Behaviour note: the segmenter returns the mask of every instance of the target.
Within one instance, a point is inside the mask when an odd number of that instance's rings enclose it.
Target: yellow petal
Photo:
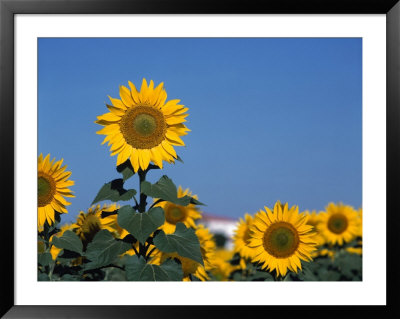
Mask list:
[[[42,226],[44,225],[46,218],[46,213],[44,207],[39,207],[38,210],[38,224]]]
[[[151,149],[151,158],[154,163],[161,169],[163,168],[162,156],[159,151],[159,148],[162,148],[162,146],[158,146]]]
[[[139,96],[142,103],[146,103],[148,98],[148,92],[147,83],[145,78],[143,78],[140,92]]]
[[[119,153],[117,159],[117,166],[123,163],[128,160],[129,156],[130,156],[130,152],[129,152],[127,147],[125,148],[124,149],[124,150]]]
[[[135,104],[139,104],[140,103],[139,94],[139,93],[134,84],[130,81],[128,81],[128,83],[130,87],[131,91],[131,95],[132,99],[133,100]]]
[[[123,110],[126,110],[127,108],[123,103],[121,100],[113,98],[109,96],[108,96],[113,106],[116,106],[114,107],[119,108]]]
[[[176,153],[174,149],[168,142],[164,140],[161,144],[165,151],[171,155],[175,158],[177,158],[177,157]]]
[[[106,135],[114,132],[118,132],[120,131],[120,127],[119,124],[111,124],[106,126],[100,130],[96,132],[97,134]]]
[[[167,129],[166,133],[165,134],[167,138],[170,142],[171,144],[179,146],[183,146],[185,145],[184,143],[178,135],[172,131]]]
[[[165,91],[163,89],[163,82],[161,82],[154,90],[153,94],[155,98],[154,101],[154,106],[159,107],[163,105],[162,103],[164,94],[161,93],[164,92],[165,94],[166,95]]]
[[[126,106],[131,107],[135,104],[134,103],[131,96],[130,91],[129,89],[124,86],[120,86],[120,96],[122,101]]]
[[[112,122],[119,122],[121,118],[121,117],[113,113],[106,113],[97,117],[98,121],[105,120],[103,121]]]
[[[150,161],[150,150],[146,149],[143,149],[139,150],[139,162],[142,169],[142,170],[146,170],[149,165]]]
[[[114,106],[107,104],[106,103],[106,107],[114,114],[120,117],[122,117],[125,113],[125,111],[120,108],[118,108]]]
[[[133,168],[136,173],[139,169],[139,164],[138,153],[136,149],[133,149],[135,150],[131,153],[130,158],[130,160]]]

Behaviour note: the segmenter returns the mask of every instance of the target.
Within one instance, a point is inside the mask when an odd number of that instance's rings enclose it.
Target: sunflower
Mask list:
[[[175,259],[175,258],[179,260],[182,266],[183,274],[183,281],[190,281],[190,276],[191,274],[195,276],[202,281],[210,280],[207,271],[210,271],[214,268],[213,263],[216,246],[212,235],[207,228],[206,229],[203,225],[199,225],[195,232],[199,240],[200,244],[200,249],[204,265],[204,266],[196,261],[189,258],[180,256],[176,253],[166,253],[159,251],[150,263],[159,265],[163,263],[167,258]]]
[[[102,213],[108,213],[113,212],[119,208],[118,204],[112,203],[114,204],[104,204],[101,208],[100,204],[90,207],[87,212],[80,211],[75,224],[73,226],[75,229],[76,233],[80,238],[85,248],[88,243],[92,241],[97,232],[103,229],[106,229],[112,233],[116,237],[118,237],[121,230],[117,223],[117,214],[114,214],[102,217]]]
[[[240,268],[240,266],[235,266],[231,264],[230,264],[229,260],[233,258],[234,252],[235,251],[231,251],[223,249],[217,249],[215,252],[214,257],[212,261],[213,266],[211,270],[212,275],[219,281],[226,281],[228,280],[231,273],[236,270]]]
[[[283,209],[281,203],[276,203],[273,212],[266,206],[265,211],[261,210],[255,215],[253,223],[250,229],[250,234],[249,247],[254,250],[253,261],[262,264],[262,268],[271,271],[276,270],[277,275],[285,276],[288,269],[297,273],[297,268],[301,269],[301,264],[300,260],[308,261],[312,260],[311,255],[314,250],[316,244],[313,239],[312,226],[307,224],[307,216],[303,214],[299,214],[297,205],[288,210],[288,204],[283,205]]]
[[[53,236],[60,237],[64,234],[65,231],[74,229],[74,225],[72,224],[65,224],[65,225],[61,227],[60,231],[57,233],[56,233],[50,237],[50,242],[52,241],[53,237]],[[62,249],[58,248],[54,245],[53,244],[50,250],[50,254],[52,255],[52,259],[55,260]]]
[[[201,217],[201,213],[195,204],[190,204],[186,206],[182,206],[166,201],[164,201],[154,205],[163,208],[165,215],[165,222],[160,228],[167,234],[171,234],[175,231],[176,225],[179,221],[180,222],[184,223],[186,227],[196,228],[195,220],[200,219]],[[192,195],[192,192],[188,189],[183,190],[179,185],[177,197],[179,198],[183,197],[187,195],[192,197],[198,200],[198,195]],[[155,203],[158,199],[154,199]]]
[[[38,158],[38,227],[39,231],[43,230],[43,227],[46,221],[51,226],[55,220],[55,212],[62,213],[67,213],[66,206],[71,204],[65,200],[64,197],[74,197],[74,196],[68,187],[74,185],[74,181],[68,180],[72,172],[65,172],[66,165],[62,166],[63,159],[60,160],[54,163],[55,159],[53,158],[50,162],[50,153],[43,159],[42,152]]]
[[[243,257],[249,259],[251,259],[254,250],[248,247],[250,236],[250,227],[253,222],[253,217],[249,214],[246,213],[243,220],[241,217],[240,219],[236,229],[233,237],[234,247],[234,252],[240,253],[239,254]]]
[[[340,203],[336,205],[333,203],[329,203],[327,207],[325,212],[320,213],[321,218],[321,222],[317,225],[318,230],[326,239],[328,243],[332,244],[336,244],[343,245],[344,242],[349,242],[353,240],[357,235],[359,231],[359,219],[357,211],[352,208],[351,206]]]
[[[163,88],[163,83],[160,83],[155,89],[152,79],[149,86],[144,78],[143,80],[140,93],[136,88],[133,83],[129,82],[130,89],[124,86],[120,86],[120,95],[121,99],[116,99],[109,97],[112,105],[106,105],[110,112],[97,117],[95,123],[105,126],[97,134],[107,135],[102,144],[108,141],[108,145],[111,145],[111,156],[117,155],[117,166],[123,163],[129,159],[135,171],[147,169],[151,161],[162,169],[164,160],[172,164],[178,156],[172,146],[185,146],[180,137],[186,135],[189,130],[184,124],[188,109],[179,104],[180,100],[170,100],[166,102],[167,96],[166,92]]]
[[[302,213],[308,216],[308,219],[307,224],[313,226],[313,230],[317,230],[317,226],[320,222],[320,216],[314,209],[311,213],[307,210]],[[313,238],[316,242],[318,246],[320,246],[324,245],[326,241],[324,237],[321,233],[317,232],[313,233],[315,234]]]

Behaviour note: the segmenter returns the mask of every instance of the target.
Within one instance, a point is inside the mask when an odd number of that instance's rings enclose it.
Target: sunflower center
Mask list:
[[[38,180],[38,195],[41,196],[47,196],[49,193],[51,189],[51,186],[49,181],[43,177],[39,177]]]
[[[171,224],[175,224],[185,219],[186,215],[183,208],[180,207],[175,205],[171,205],[166,209],[165,216],[166,220]]]
[[[98,217],[92,214],[88,214],[85,219],[82,225],[82,232],[86,235],[96,233],[101,229],[101,223]]]
[[[139,114],[133,121],[133,126],[137,133],[143,136],[147,136],[153,134],[156,128],[156,122],[155,118],[151,115],[147,114]]]
[[[45,206],[51,202],[54,196],[55,192],[56,189],[54,180],[49,176],[45,174],[41,173],[39,173],[38,178],[38,206],[41,207]]]
[[[80,229],[79,227],[78,233],[82,241],[85,250],[88,243],[89,243],[93,240],[94,236],[101,230],[101,222],[99,218],[95,215],[91,213],[87,213],[81,220]]]
[[[345,215],[338,213],[340,214],[334,214],[329,218],[328,223],[328,229],[332,232],[336,234],[340,234],[344,232],[347,229],[348,225],[348,221]]]
[[[160,144],[165,139],[166,123],[162,112],[150,106],[137,106],[128,110],[121,120],[120,125],[121,133],[128,144],[137,149],[150,149]]]
[[[285,258],[291,256],[297,249],[299,245],[299,238],[297,230],[290,224],[286,222],[278,222],[273,224],[268,228],[264,234],[263,242],[265,250],[271,255],[277,258]]]
[[[44,253],[46,249],[45,245],[43,241],[38,241],[38,253]]]

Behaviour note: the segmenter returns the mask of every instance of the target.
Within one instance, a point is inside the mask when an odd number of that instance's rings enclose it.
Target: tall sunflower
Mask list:
[[[312,226],[307,225],[307,216],[303,214],[299,214],[297,206],[292,207],[289,211],[287,202],[283,207],[280,203],[276,203],[273,212],[266,206],[265,211],[261,210],[255,215],[250,234],[249,247],[254,250],[253,262],[257,262],[262,264],[262,268],[271,271],[276,270],[277,275],[285,276],[288,269],[297,273],[297,269],[301,269],[301,264],[300,260],[311,261],[311,255],[314,250],[316,244],[312,238]]]
[[[241,217],[236,228],[233,238],[234,246],[234,252],[239,253],[242,257],[246,258],[251,259],[254,250],[248,247],[250,236],[250,227],[253,222],[253,217],[249,214],[246,213],[243,220]]]
[[[55,220],[55,212],[62,213],[67,213],[66,206],[71,204],[66,201],[64,197],[74,197],[74,196],[68,187],[74,185],[74,181],[68,180],[72,172],[65,172],[66,165],[62,166],[63,159],[60,160],[54,163],[55,159],[54,157],[50,162],[50,153],[44,159],[42,153],[38,156],[38,228],[41,232],[46,221],[51,226]]]
[[[344,242],[349,242],[357,236],[359,232],[359,225],[360,220],[357,212],[353,207],[340,203],[336,205],[333,203],[329,203],[327,207],[325,212],[321,212],[320,215],[321,217],[320,222],[317,227],[319,232],[325,237],[328,243],[335,244],[343,245]]]
[[[116,99],[109,97],[112,105],[106,105],[110,112],[97,117],[96,123],[105,127],[96,133],[106,135],[103,144],[108,141],[108,145],[111,145],[111,156],[117,155],[117,166],[129,159],[135,171],[147,169],[151,161],[162,169],[164,161],[171,163],[178,157],[173,146],[185,146],[180,137],[186,135],[189,130],[184,124],[188,109],[179,104],[180,100],[170,100],[166,103],[167,95],[161,82],[155,89],[152,79],[149,86],[144,78],[139,92],[132,82],[128,81],[130,89],[124,86],[120,86],[120,99]]]
[[[117,214],[113,214],[102,218],[102,212],[106,213],[113,212],[119,208],[118,204],[112,203],[114,204],[105,204],[101,207],[100,204],[90,207],[87,212],[80,211],[80,212],[74,225],[75,231],[80,238],[85,248],[89,242],[91,242],[95,235],[102,229],[106,229],[110,232],[117,237],[119,237],[119,235],[122,230],[117,223]]]
[[[195,220],[200,219],[201,217],[201,212],[195,204],[190,204],[186,206],[181,206],[167,201],[163,201],[155,205],[163,208],[165,215],[165,223],[160,227],[165,233],[170,234],[174,232],[176,228],[176,223],[180,222],[184,223],[186,227],[196,228]],[[179,198],[183,197],[187,195],[192,197],[198,200],[198,195],[192,195],[192,192],[188,189],[183,190],[179,185],[177,197]],[[158,201],[155,198],[154,201]]]

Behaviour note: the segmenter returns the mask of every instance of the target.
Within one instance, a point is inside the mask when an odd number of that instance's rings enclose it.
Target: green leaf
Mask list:
[[[71,251],[66,249],[64,249],[58,254],[57,259],[58,262],[61,259],[75,259],[81,256],[80,255],[80,254]]]
[[[127,280],[130,281],[182,281],[183,273],[181,265],[175,261],[171,259],[166,260],[161,266],[149,264],[147,264],[143,257],[134,255],[126,257],[126,267],[125,265]]]
[[[127,205],[119,209],[118,218],[118,223],[121,227],[125,229],[143,244],[144,244],[149,236],[159,227],[163,224],[165,220],[163,208],[157,207],[152,208],[147,212],[143,213],[139,213],[135,212],[131,206]]]
[[[180,157],[178,154],[176,159],[178,159],[176,160],[182,163],[184,163],[184,162]]]
[[[49,276],[45,273],[38,273],[38,281],[50,281]]]
[[[232,280],[235,281],[243,281],[243,276],[241,271],[235,271],[229,276],[232,276]]]
[[[296,278],[297,278],[302,281],[318,281],[318,277],[314,275],[314,273],[308,268],[303,268],[303,270],[302,271],[298,271],[298,273],[292,273],[291,275]],[[323,269],[322,267],[321,269]]]
[[[192,197],[190,197],[190,203],[196,205],[201,205],[205,206],[205,204]]]
[[[88,244],[85,256],[90,262],[85,264],[84,268],[87,270],[99,268],[106,266],[112,263],[118,256],[131,248],[131,245],[120,240],[116,240],[108,230],[103,229],[98,232],[94,237],[92,241]]]
[[[127,161],[117,166],[117,171],[123,175],[123,181],[125,181],[131,177],[135,174],[134,170],[129,159]]]
[[[133,198],[137,191],[133,189],[127,190],[123,188],[124,180],[122,179],[116,179],[112,181],[103,185],[103,186],[98,193],[96,197],[92,203],[92,205],[98,202],[106,200],[109,200],[113,202],[123,201],[127,201]]]
[[[60,281],[80,281],[80,276],[78,275],[64,274],[64,275],[60,277]]]
[[[200,263],[204,265],[200,249],[200,245],[199,240],[196,235],[194,230],[190,228],[186,228],[184,224],[179,222],[176,226],[175,233],[166,235],[164,231],[160,231],[155,237],[153,241],[154,245],[161,251],[166,253],[170,253],[177,252],[178,255],[191,259]]]
[[[248,277],[250,278],[246,279],[249,281],[274,281],[274,278],[272,274],[268,272],[260,270],[257,270],[255,273]]]
[[[190,203],[198,205],[205,205],[194,198],[187,195],[178,199],[177,194],[177,187],[167,175],[163,175],[158,182],[157,181],[154,185],[144,180],[141,184],[141,191],[148,196],[161,199],[181,206],[186,206],[190,204]]]
[[[71,250],[69,251],[75,252],[81,255],[82,255],[83,246],[81,241],[79,238],[73,231],[68,230],[64,232],[64,234],[60,237],[54,236],[52,240],[52,242],[57,248]]]
[[[358,255],[354,254],[350,254],[347,252],[343,251],[343,252],[338,253],[334,261],[334,266],[336,266],[342,275],[343,275],[347,278],[350,279],[357,275],[361,274],[362,270],[362,257]]]
[[[50,253],[44,252],[46,253],[38,254],[38,263],[43,266],[45,266],[49,265],[52,260],[52,257]]]

